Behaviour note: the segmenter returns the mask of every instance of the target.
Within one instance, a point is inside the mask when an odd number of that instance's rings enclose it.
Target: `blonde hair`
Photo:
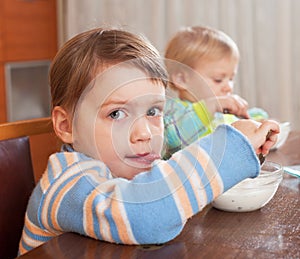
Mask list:
[[[52,63],[50,70],[50,83],[52,102],[52,109],[56,106],[62,106],[72,112],[74,112],[75,107],[82,93],[89,84],[97,75],[101,69],[103,70],[109,66],[117,64],[126,61],[132,61],[131,64],[146,73],[152,80],[161,82],[167,87],[167,73],[161,58],[158,52],[148,40],[140,35],[136,35],[126,31],[115,29],[107,29],[97,28],[79,34],[65,43],[57,54]]]
[[[166,47],[165,54],[165,61],[166,65],[169,75],[171,75],[178,72],[182,64],[192,68],[200,61],[212,61],[224,58],[225,57],[232,57],[239,58],[239,52],[238,48],[236,44],[228,35],[221,31],[212,28],[199,26],[192,27],[186,27],[178,31],[168,43]],[[179,66],[175,66],[178,61]]]

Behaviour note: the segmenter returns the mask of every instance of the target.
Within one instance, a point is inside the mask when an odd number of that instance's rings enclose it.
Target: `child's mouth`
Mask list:
[[[144,153],[142,154],[130,155],[125,157],[125,159],[130,161],[136,163],[147,166],[149,166],[156,160],[161,158],[162,157],[158,154],[152,153]]]

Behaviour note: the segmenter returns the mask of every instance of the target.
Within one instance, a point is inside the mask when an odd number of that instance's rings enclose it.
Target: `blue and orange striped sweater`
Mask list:
[[[168,161],[157,160],[150,171],[141,173],[131,180],[120,178],[113,178],[108,168],[101,161],[95,160],[73,150],[69,147],[65,147],[63,151],[50,156],[47,169],[31,195],[25,218],[25,223],[18,253],[22,254],[64,232],[76,232],[96,239],[125,244],[154,244],[167,242],[179,235],[188,219],[200,211],[216,197],[242,180],[249,177],[256,177],[260,169],[259,163],[252,147],[245,137],[231,126],[223,125],[218,127],[216,131],[173,155]]]

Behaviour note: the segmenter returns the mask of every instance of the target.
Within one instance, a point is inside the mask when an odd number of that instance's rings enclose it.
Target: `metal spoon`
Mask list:
[[[264,164],[265,160],[266,155],[265,157],[261,152],[259,155],[258,153],[258,156],[260,163],[261,166]]]
[[[266,155],[264,155],[261,153],[259,154],[258,155],[258,156],[260,163],[261,166],[264,164]],[[272,132],[271,129],[266,136],[266,140],[271,136]]]

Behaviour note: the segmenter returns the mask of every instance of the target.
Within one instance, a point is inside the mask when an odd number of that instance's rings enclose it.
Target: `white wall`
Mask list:
[[[165,42],[180,26],[205,24],[223,30],[233,38],[239,46],[242,58],[236,85],[236,92],[248,100],[251,106],[261,107],[268,111],[271,116],[281,121],[291,121],[293,129],[300,129],[300,77],[298,73],[300,66],[300,1],[296,0],[125,0],[57,0],[60,4],[62,13],[61,38],[62,42],[80,32],[97,26],[114,25],[136,32],[141,32],[146,35],[163,55]]]

